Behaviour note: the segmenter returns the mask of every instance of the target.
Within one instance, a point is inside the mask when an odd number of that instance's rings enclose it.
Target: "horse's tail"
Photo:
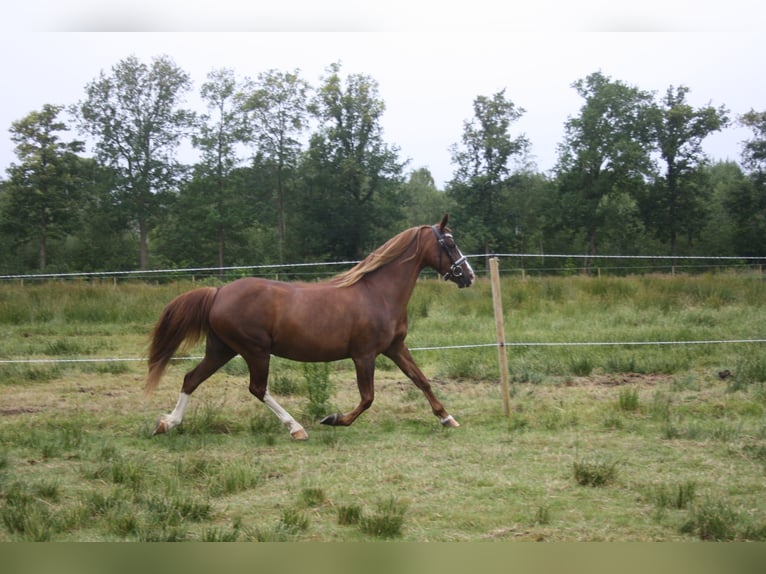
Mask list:
[[[209,331],[209,313],[217,292],[217,288],[201,288],[179,295],[166,306],[152,331],[148,362],[149,370],[145,385],[145,391],[149,393],[156,389],[162,376],[165,371],[170,360],[182,344],[190,345],[196,343]]]

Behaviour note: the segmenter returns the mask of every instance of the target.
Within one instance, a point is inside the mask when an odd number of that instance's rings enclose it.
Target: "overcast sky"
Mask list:
[[[217,1],[214,9],[189,0],[164,0],[160,9],[143,0],[130,3],[83,1],[26,0],[6,7],[0,30],[0,76],[4,85],[0,93],[0,172],[16,158],[7,130],[12,123],[47,103],[69,105],[83,99],[85,85],[131,54],[149,63],[154,56],[169,55],[194,80],[194,93],[187,102],[192,108],[198,104],[197,91],[211,69],[226,67],[251,78],[268,69],[299,70],[305,79],[316,86],[328,65],[340,60],[343,74],[364,73],[376,80],[387,109],[382,120],[385,142],[400,146],[402,159],[410,159],[407,170],[429,167],[440,187],[453,176],[449,147],[460,140],[464,121],[473,117],[472,102],[479,95],[489,96],[504,89],[507,98],[527,111],[511,130],[528,136],[539,171],[553,168],[566,119],[577,114],[583,102],[570,84],[598,70],[614,79],[662,94],[669,85],[686,85],[691,105],[726,105],[734,118],[750,109],[766,110],[764,7],[749,0],[732,0],[725,3],[679,0],[649,0],[634,8],[601,7],[611,3],[589,0],[589,11],[580,10],[581,3],[537,0],[533,8],[496,7],[515,3],[472,0],[470,12],[456,12],[433,3],[396,0],[360,9],[359,2],[335,0],[328,5],[307,0],[287,0],[265,10],[230,0]],[[705,147],[713,159],[740,159],[741,142],[752,134],[746,129],[733,127],[708,139]]]

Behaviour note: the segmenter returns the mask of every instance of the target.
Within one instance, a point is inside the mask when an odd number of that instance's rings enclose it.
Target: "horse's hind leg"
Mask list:
[[[175,407],[171,413],[161,416],[153,435],[164,433],[182,422],[183,418],[190,396],[199,385],[235,356],[236,352],[231,349],[216,336],[212,333],[207,335],[205,356],[199,364],[185,375],[181,391]]]
[[[297,440],[308,440],[308,435],[303,426],[295,420],[293,416],[280,405],[269,393],[267,384],[269,371],[270,356],[268,353],[262,354],[251,353],[242,354],[248,365],[250,372],[250,382],[249,389],[252,394],[261,401],[276,415],[279,420],[289,431],[292,437]]]

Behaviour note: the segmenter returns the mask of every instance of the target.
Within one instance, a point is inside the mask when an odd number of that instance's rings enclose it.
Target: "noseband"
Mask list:
[[[441,249],[439,254],[440,260],[439,268],[441,265],[441,256],[443,251],[445,253],[451,262],[451,266],[447,273],[443,275],[443,280],[456,279],[465,285],[465,280],[462,265],[466,261],[466,257],[456,248],[460,257],[455,259],[450,248],[446,243],[445,238],[452,238],[452,235],[448,233],[442,234],[438,229],[436,225],[430,226],[434,234]]]

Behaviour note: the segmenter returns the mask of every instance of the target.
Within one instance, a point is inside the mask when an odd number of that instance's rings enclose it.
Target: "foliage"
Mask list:
[[[762,254],[766,248],[766,191],[766,112],[756,112],[752,110],[741,117],[741,123],[752,130],[753,138],[745,142],[743,153],[743,165],[749,172],[749,177],[731,190],[725,204],[731,214],[737,228],[737,233],[733,239],[738,251],[744,255],[753,256]]]
[[[50,239],[63,235],[72,230],[77,221],[77,204],[80,199],[79,159],[77,153],[83,151],[84,145],[81,141],[61,142],[58,133],[67,130],[68,126],[57,118],[64,107],[47,104],[39,111],[31,112],[27,117],[13,123],[10,130],[19,164],[12,164],[9,169],[10,177],[7,197],[0,222],[3,229],[14,237],[17,244],[33,239],[37,242],[39,256],[38,269],[45,272],[48,260],[48,244]]]
[[[752,109],[740,118],[741,123],[752,130],[754,137],[746,142],[743,155],[744,164],[749,170],[762,174],[766,173],[766,111],[760,113]]]
[[[695,110],[685,101],[689,90],[686,86],[670,86],[662,100],[649,112],[654,119],[655,136],[660,156],[665,165],[664,175],[648,186],[642,203],[644,220],[660,239],[670,243],[671,255],[677,255],[679,235],[683,234],[691,238],[699,236],[703,222],[708,218],[707,210],[710,206],[710,187],[703,181],[705,157],[702,148],[702,140],[712,133],[720,130],[728,124],[727,111],[724,107],[716,108],[709,106]]]
[[[515,211],[510,207],[511,190],[512,186],[509,181],[513,161],[522,161],[529,146],[529,140],[523,135],[512,138],[509,131],[511,125],[523,115],[524,110],[507,99],[503,90],[490,97],[479,96],[473,101],[474,117],[464,123],[464,130],[460,145],[452,145],[452,160],[456,167],[455,175],[449,186],[449,195],[453,200],[466,227],[470,228],[479,249],[485,253],[493,251],[501,244],[506,243],[508,226],[506,219]]]
[[[385,140],[381,122],[387,109],[375,79],[360,73],[343,74],[339,62],[331,65],[315,87],[294,71],[267,70],[251,80],[224,68],[211,71],[198,90],[207,111],[196,117],[182,103],[192,86],[190,77],[165,55],[146,63],[129,56],[85,85],[84,98],[71,107],[48,104],[10,126],[18,158],[0,185],[0,241],[9,248],[0,252],[0,270],[6,273],[125,270],[139,268],[213,267],[325,260],[357,260],[405,227],[433,223],[448,211],[466,253],[653,254],[669,250],[671,255],[714,255],[762,257],[766,249],[766,178],[763,113],[751,109],[738,120],[754,134],[743,146],[741,166],[731,161],[710,166],[701,149],[705,137],[729,125],[725,106],[694,108],[686,101],[690,88],[670,86],[660,97],[595,71],[571,85],[584,102],[578,114],[566,121],[556,169],[547,175],[536,171],[529,139],[512,128],[525,112],[505,89],[473,99],[473,117],[464,122],[460,142],[450,148],[455,173],[444,189],[439,189],[426,166],[407,171],[398,146]],[[66,108],[94,147],[94,157],[83,157],[83,142],[60,140],[69,122],[58,117]],[[186,166],[178,162],[179,145],[193,144],[199,156]],[[545,262],[527,258],[521,266],[544,269]]]
[[[216,265],[223,268],[225,262],[225,246],[237,237],[229,237],[232,227],[237,228],[241,222],[237,216],[241,202],[240,197],[232,181],[232,174],[241,161],[236,147],[247,139],[244,116],[236,100],[239,87],[233,71],[224,69],[209,72],[207,82],[203,84],[200,92],[207,105],[208,113],[199,118],[198,133],[192,136],[192,143],[201,151],[202,157],[196,168],[195,184],[204,189],[204,197],[193,197],[194,202],[207,207],[206,214],[191,220],[200,227],[200,232],[214,230],[217,255]],[[182,210],[186,218],[193,205]]]
[[[140,269],[146,269],[148,264],[148,234],[157,210],[162,206],[163,193],[176,187],[180,168],[173,155],[181,139],[191,125],[193,113],[179,107],[182,97],[191,87],[190,77],[167,56],[156,57],[149,66],[132,56],[117,63],[109,75],[101,71],[100,76],[86,86],[86,98],[71,109],[78,119],[80,129],[95,139],[98,158],[118,174],[117,187],[121,203],[138,226],[140,239]]]
[[[407,180],[403,185],[401,194],[403,217],[401,226],[404,228],[418,226],[427,223],[440,221],[445,213],[454,213],[454,203],[448,195],[437,188],[431,172],[425,166],[412,171]]]
[[[312,135],[304,162],[301,206],[302,220],[298,226],[304,231],[301,247],[309,256],[323,256],[328,253],[347,259],[359,259],[389,236],[386,223],[401,218],[399,194],[403,165],[398,158],[398,148],[385,143],[380,122],[386,103],[378,96],[378,83],[368,76],[357,74],[348,75],[344,82],[340,75],[340,64],[331,65],[309,108],[320,124],[319,130]]]
[[[303,368],[309,402],[308,405],[308,414],[314,419],[318,419],[322,418],[329,413],[329,402],[332,395],[332,386],[329,375],[330,373],[328,364],[322,363],[304,363]]]
[[[279,261],[283,262],[287,230],[288,194],[295,191],[295,173],[301,149],[300,137],[306,128],[308,120],[308,96],[310,89],[309,83],[302,79],[298,70],[291,72],[281,72],[276,69],[259,74],[256,85],[249,86],[242,107],[247,114],[258,148],[258,155],[274,166],[276,174],[275,181],[275,192],[277,207],[277,222],[279,242]]]
[[[560,146],[560,156],[557,168],[561,205],[560,220],[565,226],[583,231],[587,241],[587,254],[597,254],[599,232],[612,231],[634,225],[638,215],[633,194],[653,172],[650,154],[652,145],[650,116],[646,113],[651,103],[651,94],[619,81],[610,79],[599,71],[573,83],[574,88],[585,101],[578,116],[570,118],[566,123],[564,141]],[[620,222],[617,228],[610,227],[615,222]]]

